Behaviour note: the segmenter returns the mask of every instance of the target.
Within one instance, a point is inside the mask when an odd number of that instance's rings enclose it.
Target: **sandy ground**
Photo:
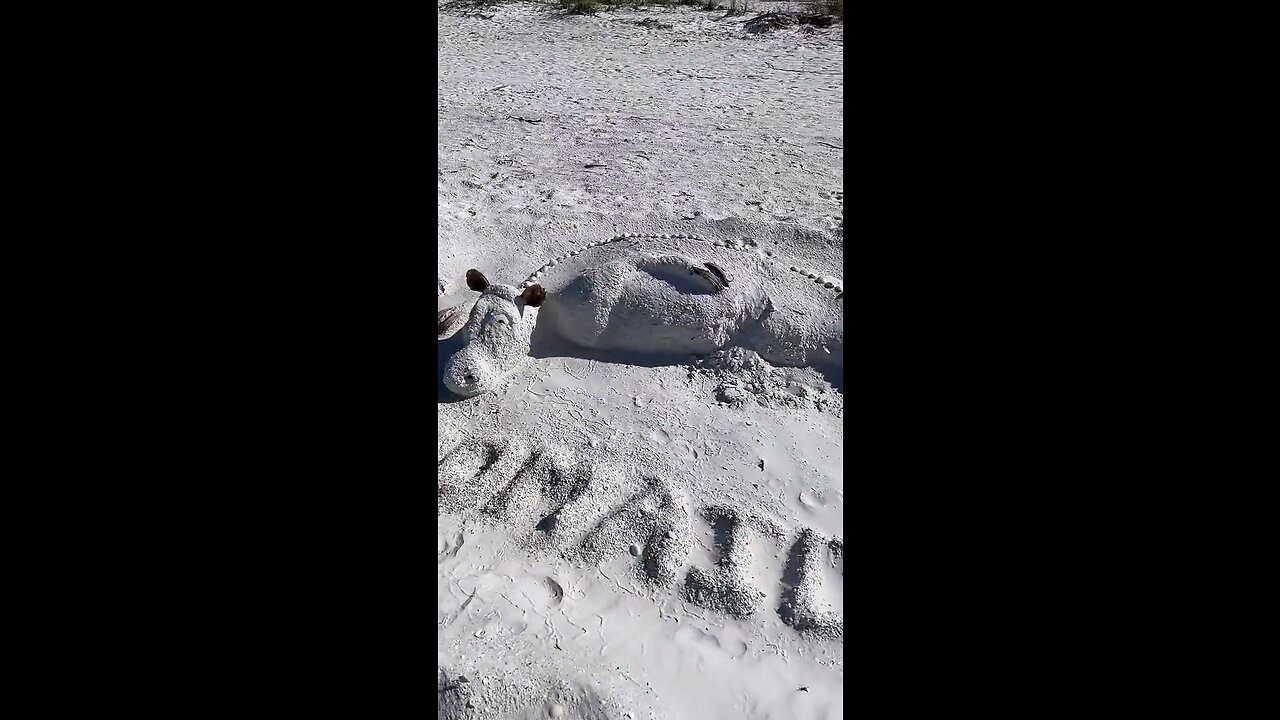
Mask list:
[[[492,282],[518,286],[540,268],[548,306],[586,267],[640,253],[669,252],[719,263],[734,273],[734,289],[757,286],[800,323],[820,329],[825,368],[785,368],[740,352],[657,362],[594,356],[561,348],[531,356],[490,393],[460,401],[437,386],[439,488],[437,692],[440,718],[843,718],[843,333],[843,247],[842,28],[744,33],[743,20],[686,8],[565,17],[528,3],[483,9],[484,16],[438,13],[438,310],[476,299],[462,277],[476,267]],[[621,233],[697,234],[704,239],[635,239],[582,250]],[[458,349],[461,336],[440,343],[440,362]]]

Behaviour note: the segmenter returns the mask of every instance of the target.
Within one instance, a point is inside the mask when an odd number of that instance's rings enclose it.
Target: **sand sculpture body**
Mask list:
[[[835,301],[843,297],[841,281],[782,262],[769,250],[760,250],[749,240],[742,243],[711,241],[696,235],[622,234],[572,251],[548,261],[518,287],[491,283],[477,270],[467,272],[468,287],[482,294],[477,300],[438,313],[438,337],[443,340],[458,333],[464,345],[445,364],[444,381],[450,391],[467,398],[489,391],[529,353],[536,330],[571,347],[632,355],[689,356],[735,346],[753,350],[776,365],[801,366],[842,362],[843,323],[830,321],[838,311],[834,309],[824,321],[801,312],[781,312],[766,278],[769,264],[814,283],[810,292],[829,292]],[[609,262],[592,265],[579,256],[592,248],[621,241],[678,240],[688,252],[644,252]],[[573,280],[549,298],[539,282],[545,273],[565,262],[580,262],[584,267]],[[703,259],[715,253],[711,247],[737,251],[738,263]]]

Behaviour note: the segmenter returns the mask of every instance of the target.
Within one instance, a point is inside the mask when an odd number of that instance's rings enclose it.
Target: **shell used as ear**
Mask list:
[[[471,289],[477,292],[482,292],[489,287],[489,282],[481,272],[475,269],[469,269],[466,274],[466,282]]]
[[[528,306],[537,308],[542,305],[545,299],[546,295],[544,288],[538,284],[533,284],[524,289],[520,296]]]

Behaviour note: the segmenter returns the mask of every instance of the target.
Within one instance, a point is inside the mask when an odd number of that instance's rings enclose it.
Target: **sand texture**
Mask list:
[[[437,435],[438,718],[831,719],[843,717],[844,601],[843,447],[845,302],[842,164],[843,28],[786,27],[761,33],[746,25],[757,13],[734,17],[685,7],[567,16],[530,2],[438,12],[438,132]]]

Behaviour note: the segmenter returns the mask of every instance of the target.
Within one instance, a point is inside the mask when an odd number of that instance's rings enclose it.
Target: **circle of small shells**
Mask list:
[[[522,288],[532,286],[551,268],[592,248],[619,241],[635,239],[686,239],[701,242],[709,242],[712,246],[729,248],[756,255],[771,261],[785,268],[837,293],[837,299],[844,289],[840,280],[827,276],[821,276],[814,272],[797,266],[784,263],[770,250],[763,250],[753,247],[747,247],[732,241],[727,242],[718,240],[710,241],[703,236],[692,234],[652,234],[624,233],[602,241],[593,242],[559,257],[550,260],[543,266],[530,275],[528,279],[521,284]],[[747,240],[746,245],[756,245],[753,241]]]

